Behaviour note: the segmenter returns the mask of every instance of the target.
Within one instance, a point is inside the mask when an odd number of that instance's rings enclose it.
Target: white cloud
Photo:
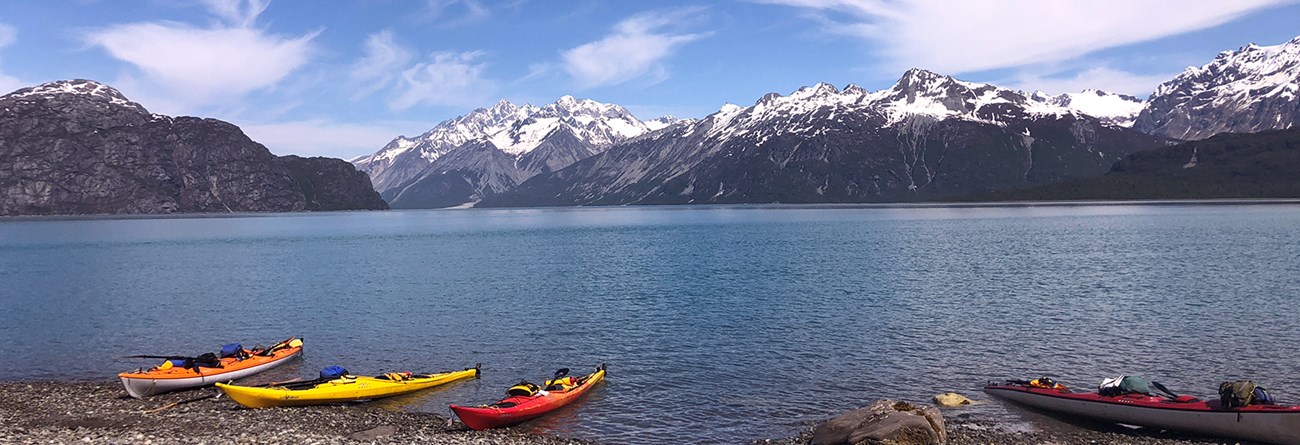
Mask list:
[[[9,25],[0,23],[0,48],[3,48],[13,44],[17,39],[17,29]]]
[[[829,32],[866,39],[878,49],[890,71],[920,67],[947,73],[957,73],[1024,66],[1072,59],[1095,51],[1151,40],[1215,26],[1231,21],[1245,14],[1295,0],[1242,0],[1230,2],[1207,0],[1170,1],[1166,0],[1098,0],[1077,2],[1032,0],[1007,0],[992,2],[917,0],[757,0],[763,2],[800,7],[811,11]]]
[[[252,139],[266,146],[273,153],[278,155],[323,156],[350,159],[377,151],[396,136],[428,124],[426,123],[413,124],[408,123],[346,124],[323,119],[304,120],[273,123],[238,122],[239,127]]]
[[[705,37],[706,33],[682,33],[663,29],[678,25],[701,12],[698,7],[665,12],[639,14],[616,24],[611,33],[600,40],[581,45],[563,53],[564,68],[578,83],[581,88],[592,88],[623,83],[648,75],[658,82],[667,76],[667,70],[660,62],[672,55],[683,44]]]
[[[4,95],[25,87],[30,86],[30,84],[14,77],[1,73],[0,74],[0,95]]]
[[[215,15],[232,22],[235,26],[215,25],[206,29],[175,22],[147,22],[117,25],[89,32],[85,37],[87,44],[101,48],[114,58],[128,63],[138,69],[138,74],[126,73],[117,83],[137,85],[141,96],[167,97],[180,108],[185,109],[233,103],[253,91],[272,87],[309,61],[314,51],[312,41],[320,32],[294,37],[274,35],[249,26],[267,5],[263,2],[208,1]]]
[[[368,36],[365,43],[364,55],[352,65],[349,74],[354,100],[360,100],[383,90],[388,90],[387,103],[390,110],[401,111],[418,106],[475,106],[490,100],[497,89],[496,83],[482,76],[487,64],[481,60],[486,53],[482,51],[450,52],[434,52],[425,59],[412,63],[411,51],[396,43],[391,32],[384,31]]]
[[[389,30],[369,35],[364,46],[364,56],[352,65],[349,75],[354,91],[354,100],[366,97],[392,84],[397,79],[397,75],[410,61],[412,57],[410,52],[394,42],[392,34]]]
[[[1167,73],[1148,75],[1141,75],[1102,66],[1093,68],[1068,76],[1064,76],[1023,71],[1019,72],[1011,79],[1000,82],[998,84],[1025,91],[1041,91],[1051,94],[1081,91],[1085,89],[1097,89],[1136,96],[1141,99],[1147,98],[1157,85],[1174,77],[1177,73]]]
[[[246,28],[252,26],[258,17],[269,5],[269,0],[202,0],[202,3],[209,8],[212,13],[226,20],[234,26]]]
[[[428,62],[421,63],[402,71],[398,85],[398,92],[389,102],[389,108],[396,110],[405,110],[417,105],[435,106],[452,105],[473,105],[485,102],[495,90],[495,84],[481,77],[485,64],[476,61],[485,53],[479,51],[470,52],[441,52],[432,54]]]
[[[456,26],[485,20],[491,16],[491,11],[478,0],[427,0],[425,8],[421,15],[428,20],[441,21],[443,26]]]
[[[0,95],[6,94],[29,85],[21,80],[3,73],[3,71],[0,71]],[[17,30],[13,27],[0,22],[0,49],[10,46],[17,41]]]

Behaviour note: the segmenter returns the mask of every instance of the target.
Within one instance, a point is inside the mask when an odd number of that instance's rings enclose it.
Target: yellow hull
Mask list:
[[[216,384],[230,399],[248,408],[260,408],[290,406],[303,406],[360,401],[395,396],[437,386],[459,380],[478,376],[479,368],[471,368],[460,371],[426,375],[417,375],[405,380],[394,380],[365,376],[348,376],[315,384],[309,388],[291,389],[294,385],[259,387],[240,386],[221,383]]]

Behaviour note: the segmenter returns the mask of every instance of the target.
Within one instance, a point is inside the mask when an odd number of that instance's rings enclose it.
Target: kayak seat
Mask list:
[[[485,405],[488,407],[503,408],[507,408],[511,407],[516,406],[516,403],[512,402],[500,402],[490,405]]]

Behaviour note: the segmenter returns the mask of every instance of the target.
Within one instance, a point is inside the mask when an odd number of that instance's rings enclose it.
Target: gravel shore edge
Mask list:
[[[166,394],[144,399],[131,399],[116,382],[0,382],[0,444],[90,443],[97,444],[405,444],[597,445],[594,441],[534,434],[508,428],[473,432],[460,423],[450,423],[446,417],[428,413],[394,411],[372,407],[367,404],[246,410],[226,399],[206,399],[178,405],[153,413],[149,410],[215,393],[211,388]],[[1056,431],[1015,431],[991,419],[976,419],[951,411],[944,411],[950,445],[1002,444],[1107,445],[1131,444],[1180,445],[1232,444],[1237,442],[1183,436],[1177,434],[1115,427],[1073,428]],[[807,444],[811,438],[813,424],[799,435],[785,438],[762,440],[754,444]],[[659,443],[671,438],[653,438]]]

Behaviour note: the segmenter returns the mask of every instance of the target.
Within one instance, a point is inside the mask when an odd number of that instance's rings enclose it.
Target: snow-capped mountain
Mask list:
[[[1151,134],[1180,139],[1202,139],[1221,132],[1255,132],[1264,130],[1293,128],[1300,118],[1300,37],[1288,42],[1271,46],[1248,45],[1237,50],[1221,52],[1212,62],[1200,67],[1190,67],[1173,79],[1160,85],[1148,100],[1148,105],[1137,118],[1135,128]]]
[[[661,117],[647,121],[644,121],[645,126],[652,131],[657,131],[667,127],[681,123],[689,123],[694,121],[694,119],[685,119],[670,115],[666,115]]]
[[[1078,97],[1098,96],[1098,102],[1115,95],[1087,92],[1074,96],[1036,96],[987,84],[967,82],[915,68],[905,73],[893,87],[873,92],[851,84],[842,90],[825,83],[804,87],[784,96],[770,92],[748,108],[729,104],[708,117],[626,142],[558,171],[533,177],[508,193],[483,202],[487,205],[569,205],[578,204],[892,201],[963,195],[1105,173],[1114,162],[1131,151],[1158,146],[1160,141],[1081,111],[1093,102]],[[1108,112],[1117,108],[1095,107]]]
[[[5,96],[10,99],[25,99],[29,100],[42,98],[79,97],[93,103],[100,103],[108,106],[121,107],[127,110],[141,114],[148,115],[148,111],[141,105],[128,99],[116,89],[104,84],[92,80],[82,79],[73,79],[50,82],[31,87],[23,88]]]
[[[360,169],[370,174],[377,190],[390,200],[418,198],[412,194],[428,186],[411,187],[418,181],[436,175],[456,172],[457,179],[472,181],[473,196],[445,197],[436,201],[447,203],[465,198],[455,204],[476,200],[483,192],[495,193],[535,174],[559,169],[577,160],[599,152],[612,145],[666,126],[676,120],[655,121],[648,126],[620,106],[564,96],[555,102],[541,106],[525,105],[519,106],[503,100],[489,108],[480,108],[466,115],[443,122],[416,138],[398,137],[374,154],[352,160]],[[447,157],[456,150],[495,150],[504,155],[472,156],[465,154]],[[488,158],[497,160],[483,164]]]
[[[1030,97],[1045,104],[1069,109],[1095,117],[1106,123],[1126,127],[1132,127],[1137,116],[1145,106],[1145,102],[1136,97],[1093,89],[1087,89],[1078,93],[1066,93],[1054,96],[1050,96],[1040,92],[1036,92]]]

